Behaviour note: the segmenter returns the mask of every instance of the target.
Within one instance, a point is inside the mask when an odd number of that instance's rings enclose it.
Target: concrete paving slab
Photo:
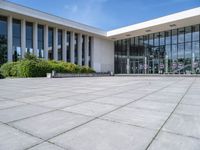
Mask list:
[[[147,128],[152,129],[159,129],[162,125],[169,115],[169,113],[163,112],[154,111],[150,110],[141,109],[125,107],[123,108],[118,110],[102,117],[104,119],[106,119],[123,123]]]
[[[110,105],[97,103],[93,102],[84,102],[86,103],[82,103],[74,106],[72,106],[62,109],[65,111],[81,114],[89,116],[93,116],[95,117],[99,116],[116,108],[118,107],[116,106]]]
[[[124,105],[132,101],[135,101],[133,99],[129,98],[122,98],[114,96],[106,96],[108,97],[99,98],[93,101],[96,102],[97,102],[105,104],[109,104],[113,105],[120,106]]]
[[[198,105],[190,105],[180,104],[177,108],[174,113],[177,114],[189,115],[198,116],[200,117],[200,106]]]
[[[0,101],[0,109],[3,109],[17,106],[24,105],[26,104],[24,103],[18,102],[10,100],[4,100]]]
[[[51,109],[38,106],[28,105],[21,105],[23,106],[19,106],[11,108],[0,110],[0,121],[4,122],[5,123],[18,120],[21,119],[29,117],[40,114],[50,111],[51,111]]]
[[[56,100],[54,100],[42,102],[33,103],[36,105],[47,107],[57,109],[63,108],[67,106],[69,106],[80,103],[79,101],[73,100],[69,100],[66,98],[59,98]]]
[[[161,132],[151,145],[148,150],[199,150],[200,146],[200,140],[194,139],[196,138],[187,137],[179,135],[163,132]]]
[[[157,111],[164,112],[172,112],[176,105],[177,104],[171,103],[161,103],[157,101],[147,101],[139,100],[141,101],[137,101],[127,106],[128,107],[130,107],[144,109]]]
[[[0,124],[0,149],[3,150],[22,150],[38,143],[42,141],[41,140],[37,138],[33,137],[18,130],[3,124]]]
[[[91,122],[86,125],[69,132],[61,135],[51,140],[53,142],[67,149],[72,150],[144,150],[145,148],[153,137],[155,133],[155,131],[150,130],[142,128],[130,126],[112,122],[100,120],[96,120]]]
[[[31,134],[42,138],[43,139],[47,139],[66,131],[75,127],[91,119],[90,117],[87,117],[70,113],[69,113],[62,111],[56,111],[52,112],[34,117],[26,119],[16,122],[12,123],[11,125],[22,130]]]
[[[187,136],[195,137],[200,139],[200,118],[199,116],[185,115],[177,114],[173,114],[172,116],[164,126],[163,130],[166,131],[168,131],[174,133],[181,134]]]

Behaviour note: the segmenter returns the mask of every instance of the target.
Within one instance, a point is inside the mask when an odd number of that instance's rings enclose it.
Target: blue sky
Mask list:
[[[145,21],[166,15],[193,8],[200,6],[200,0],[9,0],[11,1],[20,4],[46,12],[62,17],[82,23],[99,28],[105,30],[110,30],[121,27]]]

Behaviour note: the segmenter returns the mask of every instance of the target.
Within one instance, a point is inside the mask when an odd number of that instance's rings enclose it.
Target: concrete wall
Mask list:
[[[93,68],[94,68],[96,72],[106,72],[110,71],[114,72],[114,42],[110,40],[97,37],[94,37],[93,46],[94,49],[92,54],[93,56]]]

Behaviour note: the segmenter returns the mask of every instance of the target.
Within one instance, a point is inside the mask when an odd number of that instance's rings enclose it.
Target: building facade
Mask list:
[[[200,8],[196,8],[156,19],[106,32],[99,29],[58,17],[36,10],[3,0],[0,0],[0,65],[8,61],[16,61],[24,58],[26,53],[30,53],[47,60],[56,60],[74,63],[83,66],[87,66],[91,67],[98,72],[114,72],[118,74],[157,74],[170,73],[174,74],[179,73],[199,73],[200,63]]]

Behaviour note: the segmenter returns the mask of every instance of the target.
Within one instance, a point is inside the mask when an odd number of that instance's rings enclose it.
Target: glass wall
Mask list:
[[[62,60],[62,30],[58,30],[58,60]]]
[[[2,16],[0,16],[0,67],[3,63],[7,62],[7,18]]]
[[[88,56],[89,59],[89,67],[91,67],[91,42],[92,38],[90,36],[89,39],[89,53],[88,51],[89,57]]]
[[[82,66],[86,65],[85,64],[85,35],[82,35]]]
[[[42,25],[38,25],[38,37],[37,35],[38,39],[38,45],[37,56],[40,58],[44,58],[44,26]]]
[[[33,23],[27,22],[26,23],[26,53],[34,54],[33,53]]]
[[[54,36],[53,32],[53,28],[49,28],[48,31],[48,48],[49,46],[48,51],[48,59],[53,60],[53,43],[54,45],[53,40],[53,36]]]
[[[67,62],[70,62],[70,54],[71,56],[70,49],[71,40],[71,36],[70,32],[67,32]]]
[[[75,60],[75,64],[78,64],[78,34],[75,34],[74,45],[74,55],[75,59],[73,60]]]
[[[128,73],[141,74],[145,73],[150,74],[156,74],[160,73],[161,74],[165,73],[180,74],[184,74],[199,73],[200,67],[200,45],[199,38],[200,40],[200,35],[199,31],[200,25],[191,26],[157,33],[152,34],[115,41],[115,73]]]
[[[21,21],[16,19],[13,19],[13,23],[12,27],[13,31],[13,61],[17,61],[17,60],[21,59],[22,55],[21,48]]]

